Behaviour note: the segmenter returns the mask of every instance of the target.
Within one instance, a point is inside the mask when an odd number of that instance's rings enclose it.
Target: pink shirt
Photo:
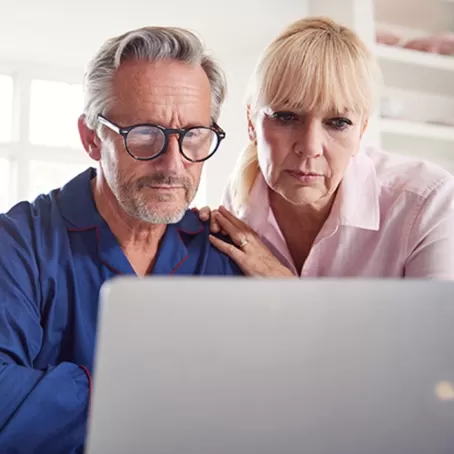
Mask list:
[[[369,148],[362,150],[352,161],[347,170],[330,214],[315,241],[301,272],[303,277],[377,277],[454,279],[454,176],[438,166],[373,149]],[[266,182],[261,173],[252,187],[248,205],[244,213],[233,213],[252,227],[280,261],[297,275],[296,269],[283,236],[270,207]],[[232,211],[230,194],[226,192],[223,204]]]

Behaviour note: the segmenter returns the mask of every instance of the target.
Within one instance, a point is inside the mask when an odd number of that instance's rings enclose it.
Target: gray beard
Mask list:
[[[171,224],[178,223],[184,216],[196,192],[188,179],[161,174],[157,174],[153,176],[142,177],[132,183],[120,185],[116,188],[116,193],[118,201],[127,214],[144,222],[155,224]],[[185,191],[185,203],[180,206],[176,211],[163,213],[149,206],[149,202],[143,192],[146,187],[158,184],[167,185],[182,185]],[[171,202],[174,198],[169,194],[165,194],[156,199],[156,202]]]

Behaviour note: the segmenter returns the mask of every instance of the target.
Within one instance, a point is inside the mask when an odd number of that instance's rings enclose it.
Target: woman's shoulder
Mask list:
[[[440,165],[424,160],[389,152],[373,147],[367,147],[363,151],[374,167],[378,186],[385,192],[391,192],[397,195],[402,195],[402,193],[412,194],[420,198],[425,198],[435,191],[443,189],[449,190],[454,197],[454,175]]]

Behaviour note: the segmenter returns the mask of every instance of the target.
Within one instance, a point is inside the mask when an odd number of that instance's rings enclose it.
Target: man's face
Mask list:
[[[127,127],[140,124],[153,124],[168,128],[187,128],[193,126],[211,126],[211,87],[207,76],[202,67],[174,61],[150,62],[133,60],[122,63],[113,80],[113,102],[104,116],[121,127]],[[200,180],[203,164],[190,162],[182,156],[179,150],[178,137],[174,135],[170,136],[168,146],[164,153],[155,159],[148,161],[137,161],[125,149],[123,137],[104,127],[100,149],[100,169],[110,189],[121,207],[131,216],[145,222],[162,224],[175,223],[181,219],[196,194]]]

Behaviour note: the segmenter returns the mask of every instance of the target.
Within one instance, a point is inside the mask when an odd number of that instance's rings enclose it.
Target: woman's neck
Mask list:
[[[285,239],[296,268],[298,272],[300,272],[309,254],[313,244],[316,238],[326,221],[330,213],[335,196],[333,195],[329,200],[315,204],[296,205],[283,198],[282,196],[269,189],[269,195],[270,205],[277,222]]]

